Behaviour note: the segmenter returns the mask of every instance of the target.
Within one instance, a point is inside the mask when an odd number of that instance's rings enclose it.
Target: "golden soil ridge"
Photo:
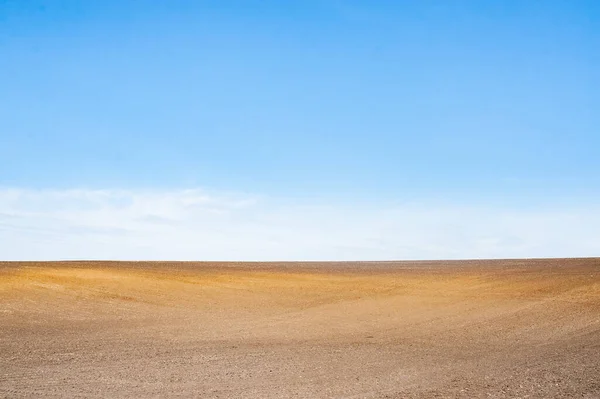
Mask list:
[[[434,397],[481,398],[523,397],[534,398],[600,398],[600,258],[478,261],[396,262],[88,262],[0,262],[0,397],[159,397],[252,398],[426,398]]]

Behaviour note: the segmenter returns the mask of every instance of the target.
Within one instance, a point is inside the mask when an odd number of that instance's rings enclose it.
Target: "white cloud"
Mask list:
[[[408,205],[391,207],[327,204],[296,204],[290,201],[247,195],[227,195],[196,190],[149,191],[141,190],[39,190],[0,188],[0,260],[111,259],[135,260],[148,259],[192,260],[370,260],[594,256],[600,256],[600,207],[580,207],[528,210],[493,207],[459,207],[451,205]]]

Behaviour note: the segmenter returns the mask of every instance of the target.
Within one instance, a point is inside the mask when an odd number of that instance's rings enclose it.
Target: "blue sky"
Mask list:
[[[511,212],[550,212],[522,217],[537,226],[568,213],[581,223],[596,221],[600,184],[600,7],[596,1],[358,1],[310,0],[299,2],[267,1],[0,1],[0,189],[5,238],[11,236],[15,247],[42,246],[23,226],[36,230],[35,220],[70,211],[62,205],[39,207],[57,195],[89,208],[118,211],[113,199],[122,198],[130,207],[144,194],[179,208],[192,194],[252,203],[248,213],[226,218],[233,232],[250,215],[278,214],[285,207],[283,221],[316,218],[311,232],[320,230],[318,213],[299,211],[298,206],[343,211],[338,219],[369,214],[353,227],[376,226],[374,214],[383,208],[393,213],[421,203],[419,212],[464,212],[476,219]],[[254,225],[218,254],[192,250],[199,237],[189,236],[189,248],[149,257],[233,258],[232,252],[241,246],[258,250],[239,253],[239,258],[265,258],[268,249],[280,258],[542,256],[555,254],[547,248],[561,244],[560,236],[526,250],[511,248],[477,251],[465,243],[460,253],[394,250],[403,244],[393,240],[381,251],[352,252],[353,256],[338,255],[332,243],[295,250],[291,242],[274,247],[246,241],[265,226]],[[150,242],[140,238],[113,256],[144,259]],[[568,256],[600,254],[600,247],[592,245],[559,252]],[[73,219],[61,219],[65,228],[52,237],[65,240],[77,227]],[[107,257],[92,238],[83,257]],[[360,236],[335,244],[359,248],[369,239]],[[61,252],[40,252],[39,257],[71,257],[67,243]],[[513,234],[501,229],[491,234],[500,242]],[[583,226],[556,224],[554,228],[572,231]],[[410,218],[413,226],[422,228],[425,218]],[[34,256],[15,249],[10,258]],[[384,236],[385,228],[373,227],[373,235]],[[352,227],[340,223],[330,234]],[[394,222],[409,229],[401,216]],[[201,231],[207,223],[200,223],[191,230]],[[458,232],[446,227],[449,238]],[[288,229],[302,229],[291,221]],[[234,233],[222,233],[224,241]]]

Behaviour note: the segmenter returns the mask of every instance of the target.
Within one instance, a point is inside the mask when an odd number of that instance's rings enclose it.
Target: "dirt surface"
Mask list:
[[[64,262],[58,263],[0,263],[0,397],[111,397],[297,398],[424,398],[447,397],[474,398],[600,398],[600,259],[532,260],[441,262],[283,263]]]

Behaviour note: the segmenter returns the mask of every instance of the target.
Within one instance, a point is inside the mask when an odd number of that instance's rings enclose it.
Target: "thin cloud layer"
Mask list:
[[[298,205],[285,200],[247,195],[227,195],[199,190],[38,190],[8,188],[0,190],[0,260],[106,259],[147,260],[373,260],[599,256],[600,249],[600,207],[571,207],[531,210],[490,207],[460,207],[449,205],[408,205],[394,207],[358,206],[319,203]]]

